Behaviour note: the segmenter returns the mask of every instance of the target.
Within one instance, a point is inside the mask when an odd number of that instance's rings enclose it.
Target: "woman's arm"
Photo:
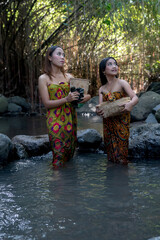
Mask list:
[[[46,77],[43,75],[41,75],[38,80],[38,82],[39,92],[42,99],[42,101],[44,105],[47,109],[52,108],[58,107],[63,105],[64,104],[68,102],[72,102],[72,101],[76,100],[79,95],[77,92],[73,92],[73,93],[70,92],[68,96],[64,98],[57,100],[50,100],[48,91]]]
[[[99,103],[100,105],[103,101],[102,86],[101,88],[100,86],[99,93]]]
[[[102,87],[100,87],[99,92],[99,103],[100,105],[103,101]],[[103,117],[103,113],[104,114],[102,110],[99,110],[98,106],[96,106],[96,111],[97,115],[98,115],[102,117]]]
[[[91,96],[90,94],[84,94],[84,98],[83,99],[80,103],[84,103],[90,100]]]
[[[119,80],[121,81],[121,85],[124,90],[126,93],[131,99],[132,100],[123,107],[125,107],[123,111],[128,111],[130,112],[134,106],[138,103],[138,98],[134,92],[131,88],[129,84],[124,80]]]

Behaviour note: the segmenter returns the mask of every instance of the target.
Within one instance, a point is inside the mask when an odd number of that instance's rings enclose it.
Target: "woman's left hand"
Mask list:
[[[88,101],[89,99],[90,101],[91,95],[89,94],[84,94],[84,96],[81,102],[78,103],[84,103]]]
[[[126,103],[127,104],[119,105],[123,107],[122,112],[131,112],[131,111],[133,107],[132,102],[131,104],[131,100],[130,102]]]

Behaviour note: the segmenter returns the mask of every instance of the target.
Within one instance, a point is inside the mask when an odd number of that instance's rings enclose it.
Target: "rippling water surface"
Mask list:
[[[51,164],[51,154],[48,155],[24,160],[16,161],[1,169],[0,170],[0,240],[40,240],[42,239],[51,240],[147,240],[153,237],[160,236],[160,216],[159,212],[160,194],[160,161],[142,161],[129,163],[129,167],[109,164],[106,155],[100,154],[82,154],[76,153],[74,159],[67,164],[66,167],[58,170],[53,170]],[[21,134],[31,135],[46,134],[46,128],[45,117],[17,117],[13,118],[0,118],[0,132],[6,134],[11,138],[16,135]],[[102,121],[95,116],[90,119],[78,117],[78,130],[89,128],[94,128],[102,134]]]
[[[152,161],[137,163],[131,163],[128,167],[124,166],[114,165],[107,163],[106,155],[100,154],[76,154],[73,160],[68,163],[65,168],[54,171],[51,165],[51,153],[46,156],[36,157],[32,159],[17,161],[12,163],[0,170],[0,240],[39,240],[43,239],[52,240],[132,240],[146,240],[152,237],[160,236],[160,216],[159,212],[160,194],[160,163]]]

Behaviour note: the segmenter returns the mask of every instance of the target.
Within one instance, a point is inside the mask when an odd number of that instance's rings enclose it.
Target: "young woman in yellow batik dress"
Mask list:
[[[99,104],[105,101],[114,101],[123,97],[130,96],[131,101],[123,105],[123,109],[121,114],[113,117],[103,118],[103,123],[104,143],[106,148],[107,156],[108,160],[117,163],[128,164],[128,155],[129,135],[130,113],[134,105],[138,103],[138,98],[131,88],[129,84],[124,80],[117,78],[118,71],[118,67],[117,62],[113,57],[109,57],[104,59],[100,62],[99,69],[101,83],[102,85],[99,90]],[[97,114],[103,117],[104,112],[97,109]]]
[[[65,73],[63,66],[65,61],[65,57],[64,52],[62,48],[58,46],[51,46],[47,51],[45,58],[44,69],[44,73],[39,78],[39,83],[38,81],[39,88],[39,92],[43,103],[47,110],[46,119],[47,117],[47,124],[49,139],[51,145],[53,156],[53,167],[57,168],[65,165],[63,164],[73,157],[77,142],[77,118],[75,110],[72,105],[72,101],[76,101],[79,96],[79,92],[70,92],[70,84],[69,82],[72,75],[68,73]],[[85,95],[81,103],[88,101],[90,99],[90,95]]]

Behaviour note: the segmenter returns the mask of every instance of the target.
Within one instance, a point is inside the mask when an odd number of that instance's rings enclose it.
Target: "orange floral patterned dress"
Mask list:
[[[53,156],[53,168],[57,168],[64,165],[64,163],[68,161],[71,157],[72,158],[76,147],[77,139],[77,118],[76,113],[74,108],[73,108],[71,103],[66,103],[62,105],[61,106],[50,109],[47,110],[46,119],[47,117],[47,125],[49,137],[49,140],[51,145]],[[51,100],[57,100],[63,98],[67,96],[70,90],[69,82],[68,84],[67,82],[62,82],[58,84],[60,85],[53,84],[49,84],[48,87],[49,96]]]
[[[108,160],[113,162],[116,163],[128,164],[128,160],[127,159],[128,155],[129,135],[130,114],[131,113],[127,112],[120,115],[113,117],[103,118],[103,122],[104,142],[106,149]],[[114,101],[121,98],[126,96],[124,92],[116,92],[110,93],[102,93],[103,95],[103,101]]]

